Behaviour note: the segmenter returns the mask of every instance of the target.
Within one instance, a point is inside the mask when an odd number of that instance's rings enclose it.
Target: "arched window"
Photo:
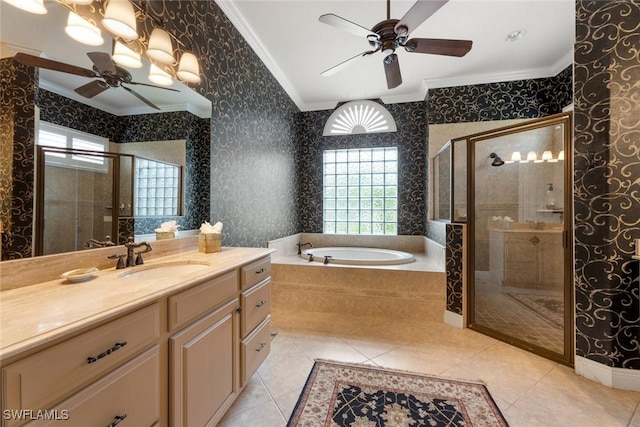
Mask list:
[[[324,127],[323,136],[345,135],[352,134],[372,133],[395,132],[396,128],[395,122],[389,111],[379,104],[373,101],[365,100],[353,101],[344,104],[335,110],[328,119]]]

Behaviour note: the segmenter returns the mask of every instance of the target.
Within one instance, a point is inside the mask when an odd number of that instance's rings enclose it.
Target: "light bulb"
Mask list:
[[[565,156],[564,155],[564,150],[561,150],[558,155],[558,160],[564,160]]]

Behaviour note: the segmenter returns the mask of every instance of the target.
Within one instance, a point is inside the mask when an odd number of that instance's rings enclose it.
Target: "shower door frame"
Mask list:
[[[575,342],[574,310],[573,231],[573,167],[572,155],[573,115],[570,111],[544,117],[459,138],[456,140],[466,140],[467,170],[467,220],[466,271],[467,283],[466,326],[481,333],[563,364],[573,367]],[[563,354],[558,353],[476,323],[475,316],[475,237],[476,228],[475,221],[476,216],[475,211],[475,152],[476,142],[496,137],[503,136],[559,124],[563,125],[563,146],[565,155],[563,177],[564,198],[562,239],[563,253],[563,292],[564,302]]]

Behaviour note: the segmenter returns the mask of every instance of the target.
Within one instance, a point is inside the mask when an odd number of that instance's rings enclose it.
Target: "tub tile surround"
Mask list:
[[[421,236],[387,236],[335,235],[311,233],[302,233],[269,242],[269,248],[276,249],[272,263],[272,277],[273,307],[328,313],[344,313],[441,322],[444,316],[445,285],[443,259],[443,247]],[[369,247],[399,250],[412,253],[416,260],[411,263],[396,265],[370,266],[327,265],[317,262],[310,262],[297,255],[297,242],[312,243],[314,248],[323,247]]]

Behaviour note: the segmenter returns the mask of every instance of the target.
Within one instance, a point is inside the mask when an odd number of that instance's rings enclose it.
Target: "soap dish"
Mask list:
[[[85,268],[71,270],[66,272],[61,275],[61,279],[62,278],[74,283],[86,281],[92,278],[99,270],[99,269],[95,267]]]

